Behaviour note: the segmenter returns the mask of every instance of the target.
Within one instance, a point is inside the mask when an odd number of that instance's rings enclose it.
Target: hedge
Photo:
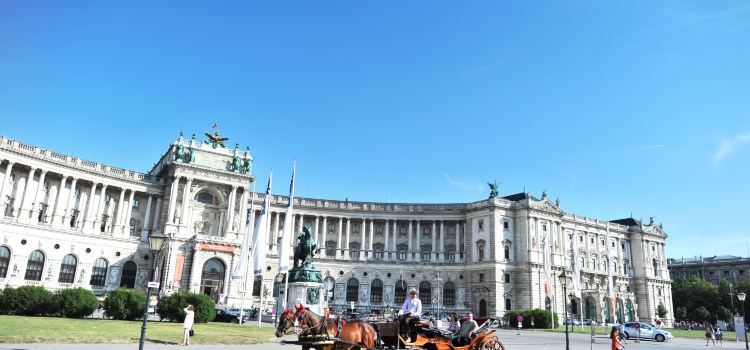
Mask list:
[[[512,311],[506,313],[505,315],[508,319],[511,328],[515,328],[518,326],[517,317],[519,314],[523,316],[523,320],[522,324],[523,328],[531,328],[531,318],[534,318],[534,328],[551,328],[550,321],[551,311],[540,309],[532,309],[528,310]],[[558,325],[558,315],[554,312],[554,324]]]
[[[55,295],[56,313],[57,313],[64,317],[73,318],[82,318],[92,314],[99,306],[99,301],[96,296],[92,291],[82,288],[61,289]]]
[[[134,320],[142,318],[146,302],[146,297],[143,291],[138,291],[130,289],[120,288],[109,293],[105,299],[104,304],[105,316],[118,320]]]
[[[26,316],[45,316],[57,314],[57,309],[55,299],[55,295],[51,292],[43,287],[39,286],[23,286],[18,288],[5,288],[0,301],[0,313],[5,314],[21,315]]]
[[[214,302],[207,295],[187,292],[181,292],[165,296],[160,297],[156,310],[161,319],[168,319],[174,321],[183,322],[185,317],[185,313],[183,309],[189,304],[194,305],[194,310],[195,322],[210,322],[216,317],[216,311]]]

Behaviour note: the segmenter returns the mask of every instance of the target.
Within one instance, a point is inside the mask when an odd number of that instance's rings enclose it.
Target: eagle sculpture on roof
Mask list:
[[[229,140],[229,138],[225,137],[220,137],[220,133],[217,131],[212,135],[209,133],[205,133],[206,137],[210,140],[208,141],[203,141],[206,143],[211,145],[214,149],[218,147],[216,146],[221,146],[222,148],[226,148],[224,142]]]

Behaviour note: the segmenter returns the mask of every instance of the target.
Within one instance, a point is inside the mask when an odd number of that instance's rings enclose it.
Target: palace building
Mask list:
[[[669,326],[673,317],[670,279],[665,252],[666,234],[660,225],[631,218],[607,221],[565,212],[544,193],[539,198],[526,193],[494,195],[471,203],[438,204],[361,202],[294,197],[294,231],[310,224],[319,248],[314,265],[324,273],[324,301],[335,308],[347,308],[353,303],[358,310],[372,312],[401,305],[409,289],[416,288],[426,311],[471,311],[480,316],[501,316],[511,309],[548,308],[563,316],[564,294],[556,275],[572,268],[574,259],[580,266],[581,297],[567,298],[571,317],[607,322],[639,320],[647,322],[660,318]],[[226,147],[218,133],[205,141],[180,137],[170,144],[150,172],[142,173],[79,159],[0,136],[0,211],[0,288],[37,284],[51,290],[74,287],[91,288],[99,297],[119,287],[144,289],[157,265],[160,295],[182,291],[203,292],[227,307],[238,307],[244,294],[248,303],[273,305],[283,276],[279,275],[276,261],[289,197],[272,195],[265,278],[234,281],[229,277],[239,260],[252,194],[247,190],[254,179],[250,149]],[[147,237],[159,233],[167,237],[154,262]],[[549,254],[552,295],[546,296],[544,284],[544,251]],[[259,213],[264,194],[258,190],[250,220],[252,224]],[[608,275],[611,271],[617,303],[609,302]],[[663,318],[656,315],[660,307],[668,312]]]

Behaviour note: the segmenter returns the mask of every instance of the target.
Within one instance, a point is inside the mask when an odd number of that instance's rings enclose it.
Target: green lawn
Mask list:
[[[0,316],[0,343],[138,343],[142,321],[124,321],[89,319],[72,319],[47,317]],[[269,342],[274,339],[274,329],[270,327],[245,326],[223,323],[210,323],[206,324],[195,324],[194,329],[196,335],[191,339],[191,343],[204,344],[253,344]],[[147,341],[163,343],[179,343],[182,339],[182,324],[167,322],[149,322],[146,337]]]
[[[704,339],[704,330],[697,330],[689,331],[681,329],[663,328],[663,330],[670,332],[677,338],[695,338]],[[576,326],[571,330],[569,327],[569,331],[576,333],[591,334],[590,326],[584,326],[582,331],[581,326]],[[612,327],[597,326],[596,335],[601,336],[608,335]],[[724,331],[723,340],[735,340],[735,332]],[[566,327],[562,326],[553,330],[545,329],[542,331],[551,331],[564,333]],[[524,329],[524,331],[529,331],[528,329]]]

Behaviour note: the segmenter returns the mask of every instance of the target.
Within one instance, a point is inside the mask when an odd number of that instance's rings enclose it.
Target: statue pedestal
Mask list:
[[[300,267],[289,270],[289,281],[287,299],[287,307],[301,303],[312,311],[319,315],[323,315],[322,300],[322,275],[311,263],[305,262]]]

